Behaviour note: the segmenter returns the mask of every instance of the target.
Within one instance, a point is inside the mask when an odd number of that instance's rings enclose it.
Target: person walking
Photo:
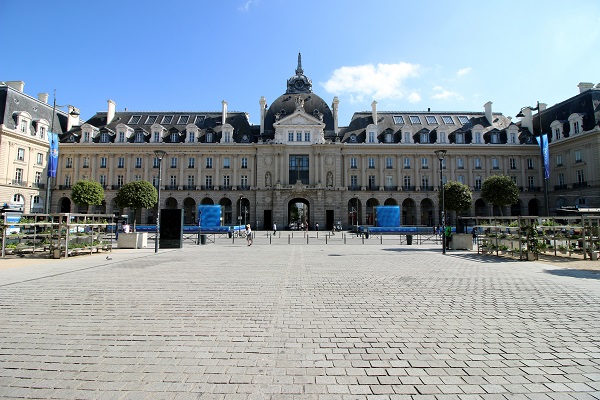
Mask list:
[[[318,231],[319,229],[319,225],[317,222],[315,225],[315,230]]]
[[[452,227],[448,225],[449,226],[445,226],[445,232],[443,232],[443,233],[445,237],[445,241],[446,249],[449,249],[450,243],[450,242],[452,239]]]
[[[273,235],[276,235],[277,231],[277,227],[276,223],[273,223]]]
[[[472,232],[472,241],[474,245],[476,244],[477,240],[477,228],[475,227],[473,227]]]
[[[249,223],[248,225],[247,223],[246,228],[246,233],[247,245],[250,246],[252,245],[253,241],[252,235],[252,231]]]

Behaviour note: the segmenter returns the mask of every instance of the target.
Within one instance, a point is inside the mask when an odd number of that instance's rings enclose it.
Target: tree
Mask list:
[[[81,180],[73,185],[71,193],[71,197],[74,203],[78,205],[83,206],[89,207],[91,205],[101,205],[105,198],[104,190],[102,186],[98,182],[89,180]]]
[[[134,213],[134,226],[133,230],[135,231],[135,219],[137,210],[141,209],[154,207],[158,200],[157,190],[149,181],[134,181],[124,185],[119,189],[115,198],[116,203],[119,207],[123,208],[127,207],[133,209]]]
[[[462,212],[467,211],[471,208],[472,200],[472,193],[470,187],[457,181],[452,181],[444,184],[444,206],[446,210],[455,211],[457,214]],[[437,194],[441,205],[441,191]]]
[[[493,205],[500,207],[500,212],[502,216],[502,207],[516,203],[519,198],[519,191],[517,185],[509,176],[501,175],[494,175],[485,179],[482,185],[482,198],[484,199]]]

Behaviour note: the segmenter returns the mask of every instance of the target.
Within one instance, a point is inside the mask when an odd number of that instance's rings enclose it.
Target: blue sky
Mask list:
[[[600,83],[600,3],[596,0],[503,1],[307,0],[183,0],[161,1],[116,0],[69,2],[18,0],[0,0],[0,35],[5,48],[0,67],[0,81],[24,80],[26,93],[35,96],[41,92],[51,93],[56,89],[58,104],[72,104],[80,108],[84,120],[107,108],[106,99],[115,100],[118,110],[155,111],[220,111],[222,99],[228,101],[229,110],[249,112],[251,123],[259,124],[259,97],[265,96],[269,104],[285,92],[287,79],[294,75],[299,51],[305,73],[313,82],[313,91],[331,105],[334,95],[340,99],[340,126],[348,125],[353,112],[370,110],[374,99],[380,111],[482,111],[486,101],[493,101],[493,110],[514,117],[521,107],[543,102],[553,105],[578,93],[578,82]]]

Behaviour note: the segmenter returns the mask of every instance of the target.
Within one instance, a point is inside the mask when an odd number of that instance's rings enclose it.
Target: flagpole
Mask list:
[[[547,175],[549,175],[549,170],[547,172],[547,168],[549,169],[549,165],[546,165],[546,158],[544,152],[544,147],[547,146],[549,145],[547,137],[545,146],[544,145],[541,111],[539,101],[537,101],[537,108],[539,121],[540,133],[539,140],[541,156],[542,169],[542,173],[544,193],[545,207],[545,212],[546,216],[550,216],[549,202],[548,189],[548,182]]]
[[[47,157],[47,164],[48,170],[47,174],[46,197],[45,212],[46,214],[50,213],[50,184],[51,182],[50,165],[52,154],[52,150],[54,143],[55,136],[54,135],[54,121],[56,113],[56,89],[54,89],[54,93],[53,106],[51,119],[51,127],[49,136],[50,140],[50,146],[49,157]]]

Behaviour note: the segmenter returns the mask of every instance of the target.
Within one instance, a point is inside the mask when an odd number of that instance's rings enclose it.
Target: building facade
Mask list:
[[[51,212],[93,211],[104,213],[120,212],[114,201],[118,188],[131,181],[146,180],[158,185],[159,161],[153,153],[159,149],[167,153],[162,162],[161,208],[183,208],[185,224],[196,224],[198,204],[220,204],[223,208],[223,224],[251,223],[257,229],[269,229],[275,222],[281,227],[304,223],[330,229],[339,221],[345,227],[375,224],[375,208],[380,205],[401,205],[403,225],[436,225],[439,221],[438,190],[440,186],[440,162],[435,154],[436,149],[448,150],[442,165],[441,181],[460,181],[473,189],[473,207],[469,215],[490,215],[495,212],[481,196],[481,184],[489,175],[500,174],[511,176],[521,191],[520,202],[503,210],[503,215],[546,215],[542,159],[535,137],[541,131],[552,132],[550,148],[552,172],[548,184],[549,213],[553,214],[557,207],[581,205],[599,207],[600,87],[582,83],[579,95],[549,108],[540,103],[537,114],[530,108],[523,109],[524,117],[517,125],[508,117],[492,111],[492,102],[486,103],[480,112],[398,111],[379,111],[374,101],[369,112],[356,112],[347,126],[338,125],[338,98],[334,97],[330,106],[313,91],[311,80],[304,73],[299,55],[296,73],[288,79],[285,92],[268,106],[265,97],[259,99],[260,125],[252,125],[246,112],[229,112],[227,102],[222,102],[220,112],[147,112],[117,111],[115,103],[109,100],[107,110],[80,124],[69,124],[69,115],[63,113],[58,174],[52,189]],[[71,186],[82,178],[98,181],[105,189],[106,203],[91,210],[81,210],[71,202]],[[142,211],[135,217],[139,223],[154,223],[155,209]],[[16,120],[9,133],[24,140]],[[16,156],[2,145],[2,157],[9,161]],[[7,171],[4,179],[11,179],[15,172]]]

